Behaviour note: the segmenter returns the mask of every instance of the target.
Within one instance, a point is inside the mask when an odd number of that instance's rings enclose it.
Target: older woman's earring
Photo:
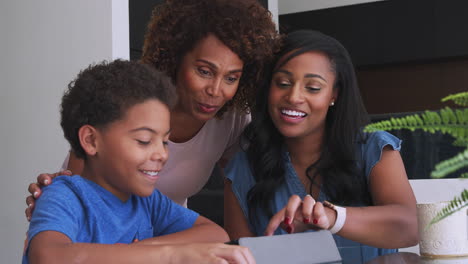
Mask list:
[[[334,102],[333,100],[330,104],[330,106],[334,106]]]

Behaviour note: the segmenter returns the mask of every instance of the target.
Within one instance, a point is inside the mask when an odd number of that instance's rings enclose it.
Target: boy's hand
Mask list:
[[[26,198],[26,201],[27,207],[25,211],[26,216],[28,221],[30,221],[35,204],[35,200],[40,197],[41,193],[41,188],[48,185],[52,183],[52,179],[60,175],[66,175],[71,176],[72,172],[69,170],[65,170],[53,174],[41,173],[37,178],[37,182],[35,183],[31,183],[28,188],[28,191],[31,195]]]
[[[255,260],[249,249],[246,247],[240,246],[228,245],[221,243],[195,243],[191,244],[173,245],[174,247],[173,255],[174,263],[195,263],[220,264],[256,264]]]

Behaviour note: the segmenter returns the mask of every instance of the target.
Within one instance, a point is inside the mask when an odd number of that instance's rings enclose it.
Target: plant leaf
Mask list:
[[[467,146],[468,138],[468,108],[462,109],[457,109],[453,110],[447,106],[439,111],[426,111],[421,114],[414,114],[402,117],[390,118],[390,120],[384,120],[370,124],[365,127],[364,132],[373,132],[381,130],[388,131],[393,130],[408,129],[412,131],[420,129],[426,132],[434,133],[437,132],[448,134],[454,137],[457,144],[462,144],[462,146]]]
[[[462,106],[468,106],[468,92],[460,92],[462,93],[452,94],[447,96],[441,99],[443,100],[440,101],[445,102],[451,100],[456,104]]]
[[[468,148],[462,152],[451,158],[443,161],[439,163],[435,166],[435,168],[431,173],[431,177],[436,178],[441,178],[455,171],[464,167],[468,167]]]
[[[461,194],[460,196],[456,197],[444,208],[433,218],[429,224],[429,226],[440,221],[445,218],[462,209],[463,208],[468,206],[468,190],[464,189]]]

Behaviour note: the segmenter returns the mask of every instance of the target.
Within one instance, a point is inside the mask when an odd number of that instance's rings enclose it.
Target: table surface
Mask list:
[[[390,254],[379,257],[365,263],[368,264],[468,264],[468,257],[452,258],[442,258],[434,259],[430,258],[422,257],[417,254],[408,252],[400,252],[398,253]]]

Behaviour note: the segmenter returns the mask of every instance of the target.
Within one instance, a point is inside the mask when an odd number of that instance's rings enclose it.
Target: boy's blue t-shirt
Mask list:
[[[97,184],[80,176],[60,176],[54,179],[53,184],[44,188],[43,193],[36,203],[36,207],[33,213],[28,232],[28,247],[31,240],[39,233],[43,231],[56,231],[64,234],[73,242],[110,244],[121,243],[130,243],[148,238],[174,233],[191,228],[198,217],[198,213],[177,204],[156,190],[149,197],[142,197],[131,195],[127,201],[123,202],[113,194]],[[27,252],[23,258],[23,263],[27,263]]]

